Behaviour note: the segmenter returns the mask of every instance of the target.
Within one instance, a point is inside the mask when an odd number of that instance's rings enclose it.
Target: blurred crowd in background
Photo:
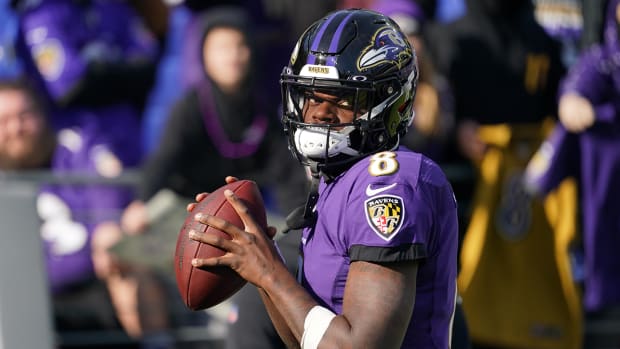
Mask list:
[[[417,54],[421,73],[414,106],[415,120],[403,144],[432,158],[446,170],[459,203],[461,241],[458,285],[463,318],[455,335],[457,348],[608,349],[620,346],[620,214],[620,0],[252,0],[242,1],[176,0],[0,0],[0,172],[43,171],[62,176],[69,173],[111,180],[135,173],[133,185],[49,183],[42,179],[35,203],[49,284],[56,332],[118,329],[134,340],[134,348],[176,348],[174,330],[188,325],[208,327],[212,314],[185,310],[176,291],[170,263],[177,234],[186,213],[185,206],[199,192],[209,192],[223,185],[226,174],[256,180],[263,192],[272,224],[282,227],[289,210],[306,202],[306,172],[289,154],[280,122],[280,75],[297,40],[307,26],[330,11],[341,8],[369,8],[392,17],[411,40]],[[245,288],[228,309],[227,348],[283,348],[260,307]],[[290,266],[293,273],[296,261],[292,252]]]

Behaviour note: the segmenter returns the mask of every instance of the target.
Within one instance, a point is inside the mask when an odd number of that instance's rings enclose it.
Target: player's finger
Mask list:
[[[212,227],[229,234],[233,239],[238,238],[243,229],[241,229],[227,221],[218,217],[206,214],[200,213],[195,214],[195,220],[201,223]]]
[[[226,176],[225,178],[225,182],[228,184],[230,184],[239,180],[239,178],[232,176]]]
[[[197,241],[219,248],[225,251],[232,252],[234,253],[237,249],[237,244],[228,239],[216,234],[211,234],[198,232],[194,230],[190,230],[188,233],[189,238],[193,240]]]
[[[209,193],[205,192],[204,192],[197,194],[195,197],[195,201],[197,202],[201,202],[205,198],[207,197]]]
[[[209,258],[205,259],[197,258],[192,259],[192,265],[197,268],[202,269],[209,267],[220,266],[231,266],[231,264],[226,258],[222,257],[212,257],[214,258]]]
[[[250,212],[249,208],[236,196],[232,190],[227,189],[224,192],[225,197],[231,205],[235,210],[241,219],[245,227],[251,231],[260,231],[261,229],[257,224],[255,219]]]
[[[190,212],[193,211],[193,210],[197,204],[195,203],[188,203],[186,207],[186,211]]]
[[[198,203],[205,199],[209,194],[210,193],[205,192],[201,192],[203,193],[200,193],[195,196],[195,201],[197,201],[193,203],[189,203],[186,207],[186,211],[191,212],[196,207],[197,203]]]

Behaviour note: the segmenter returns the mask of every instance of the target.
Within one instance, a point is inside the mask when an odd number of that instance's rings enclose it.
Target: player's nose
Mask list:
[[[312,123],[323,124],[337,123],[338,119],[336,113],[335,113],[333,104],[328,101],[323,101],[314,108],[312,116]]]

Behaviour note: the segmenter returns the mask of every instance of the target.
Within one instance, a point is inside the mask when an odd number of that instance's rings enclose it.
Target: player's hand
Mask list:
[[[591,103],[585,98],[575,93],[569,93],[562,96],[559,103],[558,114],[560,121],[567,130],[576,133],[581,132],[593,125],[595,119],[595,114]]]
[[[280,254],[270,236],[275,235],[276,229],[272,227],[268,227],[266,232],[261,228],[244,203],[231,191],[227,190],[224,194],[241,219],[244,225],[244,229],[239,228],[232,224],[218,217],[201,214],[197,214],[196,220],[203,224],[208,225],[229,234],[233,240],[226,239],[219,236],[191,231],[189,237],[194,240],[217,247],[227,252],[219,257],[204,259],[193,259],[192,264],[197,268],[227,265],[249,282],[259,287],[263,287],[268,280],[273,280],[273,275],[288,272]]]
[[[200,193],[195,196],[195,202],[191,203],[190,203],[186,206],[186,210],[189,212],[193,211],[194,207],[200,202],[206,198],[209,194],[210,193],[205,192],[201,193]],[[228,184],[235,182],[239,180],[237,177],[231,176],[227,176],[225,179],[225,183]]]
[[[136,200],[131,203],[124,211],[121,218],[121,226],[124,232],[128,234],[133,235],[141,233],[147,229],[149,225],[148,211],[145,203],[139,200]]]

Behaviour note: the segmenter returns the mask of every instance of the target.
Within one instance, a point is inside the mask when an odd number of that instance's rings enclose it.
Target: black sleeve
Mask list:
[[[349,250],[349,254],[351,262],[358,261],[364,261],[378,263],[385,263],[409,261],[416,261],[424,259],[428,257],[428,254],[424,245],[418,244],[404,244],[399,246],[387,247],[368,246],[360,245],[353,245]]]
[[[142,179],[139,184],[138,195],[141,200],[148,200],[161,189],[167,187],[170,179],[177,169],[183,167],[187,162],[192,160],[193,149],[196,149],[195,143],[202,137],[203,126],[199,117],[197,98],[195,92],[190,91],[174,105],[169,115],[159,143],[156,148],[146,160],[142,169]]]

